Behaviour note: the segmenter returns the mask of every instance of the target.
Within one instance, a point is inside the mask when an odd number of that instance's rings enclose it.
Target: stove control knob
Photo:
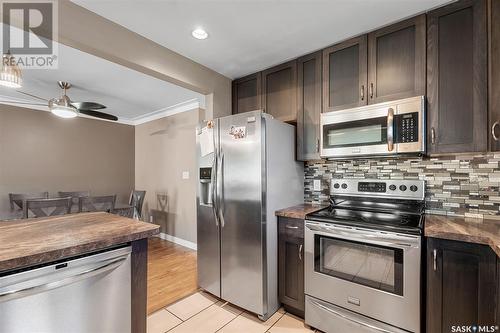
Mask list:
[[[346,189],[347,188],[347,184],[345,183],[344,183],[341,185],[342,189]]]
[[[395,186],[397,185],[391,184],[389,187],[390,190],[392,191],[396,190],[397,187]]]
[[[341,186],[340,185],[339,183],[335,183],[334,186],[335,189],[337,189]]]
[[[418,187],[416,185],[412,185],[411,187],[410,185],[410,189],[412,192],[416,192],[418,189]]]
[[[407,186],[403,185],[400,185],[399,189],[402,191],[406,191],[407,190]]]

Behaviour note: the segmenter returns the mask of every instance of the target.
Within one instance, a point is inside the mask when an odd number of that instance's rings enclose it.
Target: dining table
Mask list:
[[[23,219],[24,215],[22,209],[13,209],[15,210],[7,209],[3,209],[5,210],[0,209],[0,221],[9,221]],[[134,218],[134,207],[126,203],[116,203],[114,209],[112,213],[122,216],[127,217]]]

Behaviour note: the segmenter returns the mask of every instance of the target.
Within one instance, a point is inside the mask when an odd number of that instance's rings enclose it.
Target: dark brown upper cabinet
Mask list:
[[[489,246],[431,238],[427,238],[427,307],[426,324],[428,333],[450,332],[452,326],[477,325],[493,326],[497,324],[495,320],[497,303],[496,286],[496,256]]]
[[[435,10],[428,14],[427,29],[427,66],[428,130],[427,149],[429,153],[452,153],[485,151],[487,147],[487,23],[486,0],[463,0]]]
[[[368,103],[371,104],[421,95],[425,95],[426,85],[425,81],[426,61],[426,18],[424,14],[416,17],[391,25],[368,34]]]
[[[320,130],[321,96],[321,74],[322,68],[321,64],[322,56],[322,52],[317,52],[312,54],[302,57],[297,60],[298,77],[298,90],[297,88],[298,100],[297,129],[297,160],[307,161],[320,159],[319,150]]]
[[[363,35],[346,41],[323,50],[323,112],[335,111],[360,106],[367,104],[367,36]]]
[[[489,129],[488,133],[491,151],[500,151],[500,60],[500,1],[496,0],[490,0],[489,3],[490,8],[489,25],[490,38],[489,43],[490,54],[489,59],[489,76],[490,80],[489,91],[489,104],[490,116]]]
[[[232,113],[235,114],[261,109],[262,106],[261,101],[261,72],[253,74],[234,80],[232,83]]]
[[[297,64],[296,60],[294,60],[266,70],[262,72],[262,103],[264,111],[270,114],[276,119],[286,122],[296,122],[297,118]]]

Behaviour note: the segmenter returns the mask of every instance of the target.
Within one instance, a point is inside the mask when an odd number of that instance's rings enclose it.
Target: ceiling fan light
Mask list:
[[[0,72],[0,85],[11,88],[22,88],[22,77],[21,70],[16,63],[13,56],[9,54],[4,54],[2,58],[2,68]]]
[[[76,109],[72,107],[54,105],[54,106],[50,108],[51,113],[52,113],[57,116],[63,118],[73,118],[77,117],[78,114]]]

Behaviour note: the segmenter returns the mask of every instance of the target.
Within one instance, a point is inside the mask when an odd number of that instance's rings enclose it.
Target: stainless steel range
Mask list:
[[[425,181],[415,180],[376,180],[332,179],[330,190],[331,200],[330,207],[306,216],[305,225],[305,291],[306,295],[305,316],[306,323],[325,332],[421,332],[421,261]]]

